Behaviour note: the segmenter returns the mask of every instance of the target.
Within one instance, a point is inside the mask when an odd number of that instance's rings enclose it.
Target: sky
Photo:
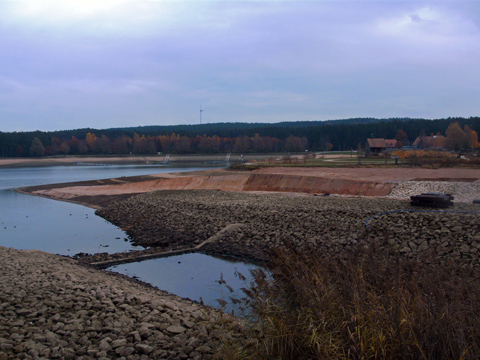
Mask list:
[[[364,0],[304,1],[160,0],[139,1],[133,0],[0,0],[0,131],[63,130],[89,127],[99,129],[131,126],[193,124],[204,123],[231,122],[265,122],[329,120],[363,117],[390,118],[397,117],[426,118],[467,117],[480,115],[480,0],[422,1]]]

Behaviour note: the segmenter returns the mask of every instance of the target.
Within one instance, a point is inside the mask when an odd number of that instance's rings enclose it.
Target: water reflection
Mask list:
[[[247,284],[235,275],[236,270],[250,279],[250,270],[258,268],[257,266],[236,260],[218,258],[198,253],[192,253],[164,258],[160,258],[113,266],[106,269],[137,278],[158,288],[178,295],[187,298],[198,301],[202,298],[205,304],[214,307],[218,307],[217,298],[228,302],[226,312],[232,309],[230,297],[243,297],[241,290]],[[218,284],[221,276],[227,284]],[[226,285],[232,288],[233,292],[228,289]]]
[[[110,253],[127,251],[133,248],[130,242],[123,240],[128,236],[122,230],[94,214],[94,209],[70,203],[21,194],[11,191],[0,191],[0,245],[20,249],[35,249],[62,255],[73,255],[80,252],[90,253],[101,252],[106,252]]]
[[[125,241],[127,236],[122,230],[94,214],[94,210],[80,205],[17,193],[11,190],[18,187],[77,181],[172,172],[199,170],[203,168],[163,168],[151,166],[57,166],[55,167],[0,169],[0,246],[12,247],[18,249],[35,249],[62,255],[73,255],[80,252],[90,253],[103,252],[114,253],[134,249],[129,241]],[[221,259],[196,253],[115,266],[109,270],[136,277],[161,289],[197,301],[202,297],[205,304],[218,307],[217,298],[230,302],[229,296],[241,297],[240,288],[245,286],[244,282],[235,277],[235,270],[247,277],[255,266],[238,261]],[[217,283],[222,275],[227,285]],[[226,285],[231,287],[235,292],[231,293]],[[226,310],[230,311],[232,306],[227,306]]]
[[[102,252],[114,253],[135,249],[129,241],[124,241],[127,237],[126,233],[117,227],[94,214],[94,210],[77,204],[53,200],[17,193],[11,190],[18,187],[78,181],[172,172],[197,170],[201,168],[181,168],[134,165],[114,166],[62,166],[4,169],[0,169],[0,246],[12,247],[18,249],[35,249],[62,255],[73,255],[79,252],[91,253]]]
[[[7,168],[0,169],[0,190],[11,189],[26,186],[30,186],[78,181],[93,180],[122,177],[146,175],[164,173],[201,170],[205,168],[195,167],[165,167],[149,165],[113,165],[111,166],[59,166],[37,167],[15,168],[11,169]]]

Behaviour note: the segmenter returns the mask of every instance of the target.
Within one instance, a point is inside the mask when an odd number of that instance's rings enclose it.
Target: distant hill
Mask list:
[[[132,127],[109,128],[103,130],[108,131],[119,131],[143,133],[147,134],[170,133],[208,133],[218,131],[245,131],[255,129],[266,129],[275,127],[294,128],[314,127],[332,125],[372,124],[384,122],[401,121],[424,120],[426,119],[396,118],[381,119],[371,118],[353,118],[346,119],[319,121],[320,120],[308,121],[297,121],[273,123],[213,123],[201,124],[179,125],[155,125]]]

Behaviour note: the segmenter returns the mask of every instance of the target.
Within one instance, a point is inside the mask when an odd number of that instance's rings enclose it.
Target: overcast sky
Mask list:
[[[89,127],[98,128],[146,125],[199,124],[201,105],[203,122],[268,122],[341,119],[355,117],[406,117],[439,118],[480,116],[480,1],[367,1],[363,0],[304,1],[94,0],[28,0],[20,1],[0,0],[0,131],[55,130]]]

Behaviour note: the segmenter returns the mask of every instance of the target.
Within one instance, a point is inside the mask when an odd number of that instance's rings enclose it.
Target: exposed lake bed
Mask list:
[[[410,259],[421,258],[426,251],[435,250],[439,260],[452,259],[460,264],[477,265],[480,242],[477,205],[465,203],[455,204],[454,211],[470,212],[463,214],[394,213],[374,217],[366,228],[365,221],[372,216],[393,209],[409,209],[409,202],[404,200],[370,197],[322,196],[225,191],[217,189],[145,191],[158,182],[147,177],[148,186],[123,178],[119,182],[131,192],[122,199],[117,194],[84,196],[81,200],[100,207],[98,214],[122,229],[137,244],[146,249],[112,254],[96,253],[104,261],[126,253],[128,262],[147,252],[186,251],[201,245],[202,252],[232,256],[260,261],[268,260],[269,250],[289,242],[299,249],[313,248],[324,253],[340,254],[344,251],[353,251],[366,242],[382,241],[380,250],[394,251]],[[207,358],[213,355],[222,341],[233,338],[244,341],[248,338],[241,324],[223,328],[216,313],[197,304],[158,291],[148,299],[142,296],[142,287],[130,290],[128,278],[80,265],[82,261],[94,262],[86,256],[79,261],[60,257],[50,257],[40,266],[33,260],[44,256],[40,253],[0,248],[6,267],[2,274],[13,277],[21,269],[20,295],[16,296],[5,289],[5,306],[0,309],[7,325],[0,329],[6,333],[19,331],[20,325],[25,339],[15,336],[2,346],[24,352],[35,351],[47,357],[53,353],[62,355],[89,350],[97,356],[127,355],[173,358]],[[165,258],[172,262],[163,269],[153,266],[151,282],[165,274],[167,280],[184,268],[195,283],[200,283],[197,273],[202,272],[196,264],[188,264],[187,257],[202,254],[190,254]],[[54,301],[46,308],[25,309],[26,293],[35,293],[40,297],[47,295],[38,285],[40,277],[46,281],[48,291],[56,294],[55,299],[66,304],[64,311]],[[140,263],[117,264],[114,271],[136,277],[136,268]],[[35,345],[34,349],[27,348],[28,338],[50,338],[53,346]],[[117,314],[112,325],[105,314],[113,309]],[[46,321],[27,323],[34,313]],[[87,318],[83,312],[75,313],[76,308],[87,310]],[[131,191],[139,185],[143,194]],[[75,187],[67,185],[64,196]],[[54,312],[60,312],[62,317],[53,319]],[[101,191],[103,185],[97,184],[92,187]],[[88,319],[92,317],[101,319],[99,323]],[[218,290],[214,281],[213,285],[203,285]],[[222,184],[216,178],[210,184]],[[104,335],[96,340],[100,329]],[[196,318],[198,310],[205,315]],[[67,272],[60,271],[68,263]],[[88,183],[81,188],[88,191]],[[96,305],[87,309],[89,303]]]
[[[75,357],[96,358],[127,357],[132,359],[149,358],[186,358],[197,359],[213,357],[224,339],[245,338],[241,323],[236,325],[237,331],[223,331],[228,317],[198,303],[203,299],[207,305],[216,306],[215,299],[222,299],[215,282],[225,276],[231,286],[236,268],[246,274],[248,265],[191,253],[195,258],[193,262],[183,256],[159,259],[148,269],[153,276],[152,284],[171,292],[178,292],[183,298],[158,290],[142,282],[142,269],[118,268],[119,274],[83,266],[78,261],[68,258],[76,252],[109,254],[114,253],[126,254],[133,249],[130,239],[124,231],[94,214],[94,208],[27,195],[12,191],[14,187],[76,180],[82,177],[77,173],[72,177],[69,171],[78,172],[75,168],[56,168],[0,170],[0,188],[2,224],[0,235],[0,251],[2,284],[0,294],[0,356],[10,358],[38,357],[51,358],[71,358]],[[66,174],[68,178],[52,178],[52,173]],[[100,168],[110,172],[114,167],[95,167],[95,171]],[[67,256],[58,256],[32,249],[38,249]],[[140,170],[158,173],[158,168]],[[238,321],[232,318],[227,323],[232,324]],[[163,279],[163,283],[155,284],[157,279]],[[142,266],[142,262],[128,265]],[[196,304],[185,297],[196,299]],[[103,173],[100,178],[110,178]]]
[[[130,252],[148,248],[131,243],[131,239],[125,231],[100,217],[95,215],[95,209],[63,201],[56,201],[36,196],[30,196],[13,191],[14,186],[36,186],[46,184],[65,183],[77,180],[107,179],[118,177],[142,176],[147,174],[177,171],[181,170],[194,171],[202,168],[179,168],[137,165],[115,165],[107,167],[87,166],[68,166],[0,169],[0,226],[0,246],[29,250],[34,249],[61,255],[74,256],[78,254],[120,254],[124,256]],[[203,259],[196,262],[196,268],[203,268],[213,276],[208,282],[197,284],[195,297],[191,292],[188,297],[198,301],[202,297],[207,299],[214,293],[203,286],[220,278],[221,270],[213,273],[220,260],[212,259],[217,263],[214,267],[211,261]],[[163,290],[173,292],[184,284],[180,292],[193,288],[186,282],[189,278],[184,271],[169,279],[176,287],[166,285]],[[222,270],[232,276],[236,268],[225,261],[226,266],[230,266],[229,270]],[[142,274],[137,269],[136,276],[142,280]]]
[[[84,358],[89,359],[97,358],[160,359],[199,359],[212,358],[222,343],[227,339],[246,338],[241,323],[213,309],[165,292],[126,277],[80,265],[73,259],[35,250],[17,250],[0,246],[1,276],[0,291],[0,356],[5,359],[33,358],[62,359]],[[236,331],[230,325],[236,323]],[[228,322],[229,330],[224,330]]]

